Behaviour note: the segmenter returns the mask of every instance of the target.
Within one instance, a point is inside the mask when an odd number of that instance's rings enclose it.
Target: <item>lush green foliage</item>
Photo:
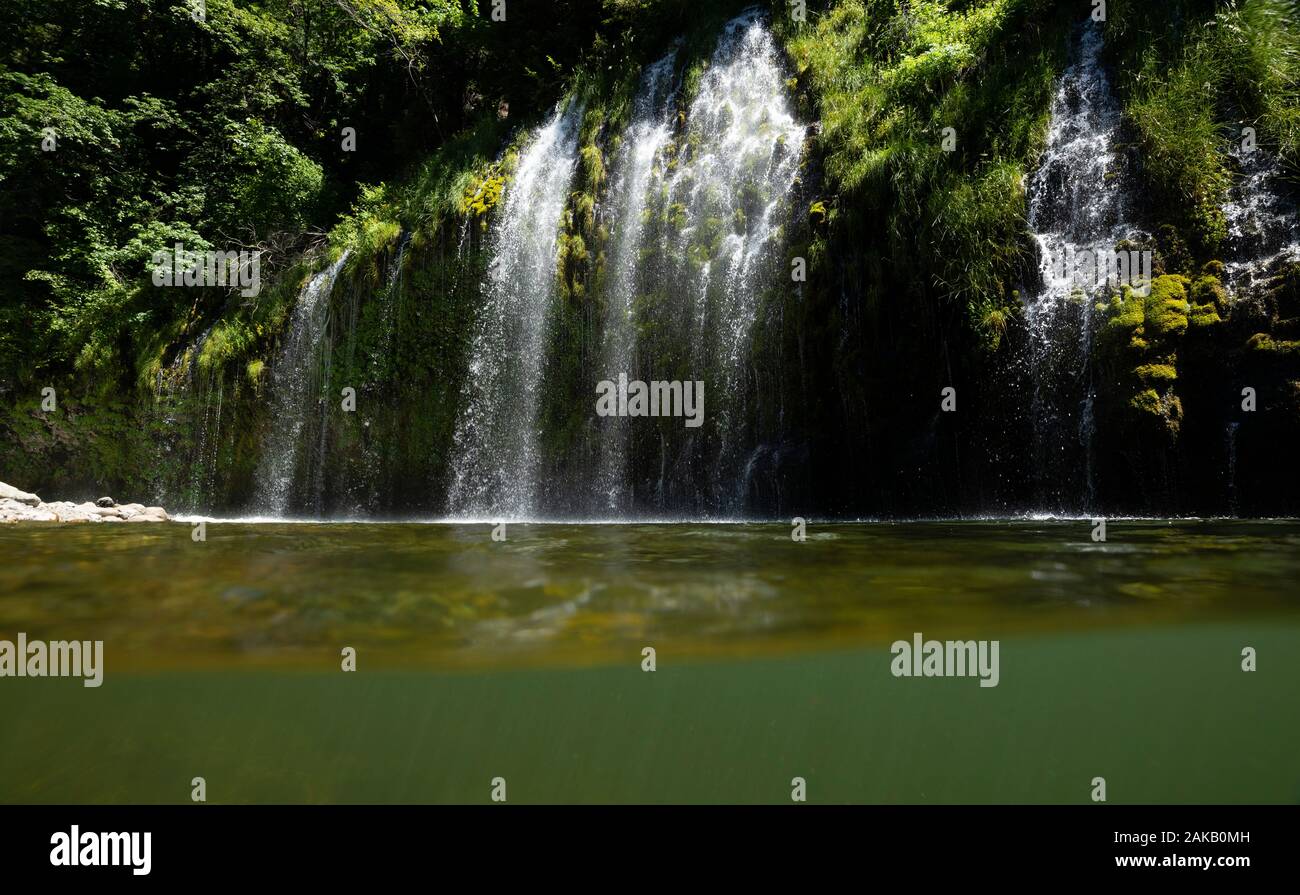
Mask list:
[[[1167,13],[1157,18],[1147,14],[1150,3],[1117,0],[1111,4],[1111,38],[1120,77],[1118,87],[1125,98],[1127,117],[1137,133],[1149,188],[1195,248],[1209,257],[1221,249],[1226,233],[1222,207],[1233,173],[1228,157],[1229,143],[1242,141],[1244,127],[1257,129],[1259,147],[1279,155],[1294,168],[1300,165],[1300,37],[1294,4],[1287,0],[1247,0],[1219,4],[1190,0],[1166,3]]]
[[[640,68],[679,38],[684,100],[696,90],[723,21],[747,0],[510,0],[508,23],[493,22],[484,0],[208,0],[201,22],[181,0],[8,0],[0,17],[0,390],[24,396],[0,422],[25,458],[57,456],[66,444],[93,444],[95,481],[132,481],[145,455],[139,439],[177,438],[163,476],[184,477],[184,456],[230,472],[232,502],[250,478],[265,420],[263,384],[294,301],[310,272],[351,249],[331,307],[332,387],[351,384],[383,411],[343,421],[330,448],[339,468],[354,461],[388,479],[357,486],[414,500],[437,491],[425,472],[448,447],[488,223],[513,173],[520,141],[568,93],[585,102],[579,169],[563,215],[545,428],[564,456],[586,421],[582,375],[598,342],[608,237],[599,215]],[[782,322],[755,332],[753,375],[765,378],[764,439],[787,439],[796,426],[838,449],[843,465],[817,470],[826,482],[854,480],[862,444],[895,459],[928,450],[929,470],[881,468],[879,497],[933,471],[937,491],[962,473],[941,466],[932,396],[951,383],[1012,415],[1023,373],[1011,360],[1023,345],[1021,292],[1034,278],[1024,184],[1036,161],[1071,33],[1091,7],[1066,0],[811,0],[806,23],[792,20],[785,0],[769,0],[802,120],[815,124],[799,175],[798,214],[785,234],[789,256],[808,260],[808,283],[762,294],[763,318]],[[1300,34],[1291,0],[1108,0],[1107,54],[1140,170],[1143,213],[1157,252],[1152,298],[1120,294],[1096,308],[1099,367],[1126,413],[1168,435],[1215,400],[1229,350],[1258,365],[1258,381],[1297,382],[1296,274],[1271,287],[1259,313],[1234,309],[1223,287],[1224,199],[1236,173],[1228,150],[1246,125],[1295,173],[1300,162]],[[248,248],[263,252],[263,292],[249,299],[230,289],[160,290],[148,282],[150,255],[179,241],[191,250]],[[59,423],[33,423],[32,386],[50,381],[72,386]],[[649,283],[636,301],[648,322],[674,314],[673,284]],[[690,260],[708,258],[733,222],[710,218],[689,239]],[[649,331],[642,340],[664,371],[678,375],[681,346]],[[171,420],[200,418],[228,434],[214,459],[199,432],[177,434]],[[680,208],[649,203],[647,229],[680,227]],[[993,410],[981,435],[1016,440]],[[945,430],[954,457],[970,431]],[[346,127],[355,128],[355,152],[342,146]]]
[[[264,279],[288,264],[358,199],[362,210],[396,200],[403,221],[431,223],[457,208],[474,171],[498,152],[507,114],[527,120],[554,101],[577,68],[599,68],[616,58],[635,68],[640,45],[680,28],[691,6],[681,0],[571,0],[509,4],[509,25],[490,21],[490,4],[459,0],[207,0],[201,19],[183,0],[13,0],[0,9],[0,361],[0,379],[13,381],[77,368],[99,383],[128,382],[162,350],[175,350],[233,304],[225,290],[200,290],[183,298],[148,287],[149,258],[178,241],[191,251],[249,249],[261,250]],[[407,187],[389,195],[362,186],[400,180]],[[355,129],[355,151],[344,150],[345,128]]]

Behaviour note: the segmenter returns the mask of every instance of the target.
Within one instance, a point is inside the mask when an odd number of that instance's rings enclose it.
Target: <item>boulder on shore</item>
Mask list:
[[[36,495],[19,489],[0,481],[0,499],[5,499],[12,500],[24,505],[34,507],[42,503],[41,499]]]
[[[171,521],[171,516],[163,508],[155,506],[145,506],[139,503],[117,504],[112,498],[104,497],[92,502],[74,503],[70,501],[44,502],[37,496],[0,482],[0,524],[27,522],[99,523],[104,522],[160,522]]]

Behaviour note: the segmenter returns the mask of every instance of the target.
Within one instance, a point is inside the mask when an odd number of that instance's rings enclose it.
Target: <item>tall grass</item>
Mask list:
[[[820,145],[835,201],[832,216],[846,240],[831,253],[843,263],[878,272],[862,285],[870,304],[872,291],[930,294],[941,303],[960,306],[969,325],[998,331],[985,344],[996,344],[1014,303],[1014,287],[1027,259],[1026,206],[1021,176],[1029,167],[1043,139],[1054,78],[1064,60],[1066,20],[1048,0],[992,0],[988,2],[953,3],[930,0],[903,5],[881,0],[846,0],[833,5],[804,30],[789,29],[787,43],[801,82],[821,123]],[[844,260],[845,252],[862,256]]]
[[[1294,0],[1250,0],[1213,4],[1198,0],[1112,0],[1108,30],[1126,114],[1138,138],[1147,184],[1161,209],[1203,257],[1215,255],[1226,236],[1222,207],[1232,177],[1227,152],[1231,141],[1242,139],[1243,127],[1255,127],[1261,147],[1278,155],[1294,171],[1300,159],[1300,20]]]

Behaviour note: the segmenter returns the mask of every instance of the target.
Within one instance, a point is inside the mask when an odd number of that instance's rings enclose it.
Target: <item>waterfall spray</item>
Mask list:
[[[639,254],[642,248],[647,191],[663,181],[661,151],[672,136],[672,78],[676,54],[675,50],[647,68],[642,76],[634,104],[633,119],[615,164],[608,212],[611,223],[613,246],[609,289],[605,300],[606,310],[602,356],[606,378],[616,379],[621,372],[635,379],[641,371],[637,360],[634,300],[638,290]],[[626,416],[605,418],[599,433],[599,467],[596,479],[598,509],[609,512],[625,512],[629,507],[630,493],[629,472],[632,427]]]
[[[491,234],[489,268],[476,324],[461,413],[456,427],[452,456],[453,477],[448,498],[450,514],[464,517],[531,518],[537,511],[539,452],[539,389],[547,327],[554,295],[559,223],[577,162],[577,139],[584,109],[572,101],[558,108],[549,122],[532,136],[504,193]]]
[[[1078,510],[1092,498],[1093,389],[1089,361],[1092,333],[1090,306],[1102,284],[1097,259],[1113,257],[1117,242],[1143,236],[1132,224],[1123,161],[1115,147],[1121,112],[1101,62],[1102,36],[1099,24],[1089,19],[1079,31],[1071,62],[1059,80],[1052,103],[1050,125],[1041,162],[1028,184],[1028,220],[1039,250],[1040,287],[1026,302],[1029,371],[1034,389],[1032,405],[1039,498],[1055,510]],[[1079,276],[1078,259],[1090,260],[1093,276]]]
[[[325,335],[333,286],[350,253],[346,249],[333,264],[312,276],[302,291],[292,313],[284,343],[271,371],[270,388],[270,428],[257,469],[257,508],[270,515],[283,516],[292,508],[295,481],[306,471],[313,484],[313,506],[319,512],[320,472],[326,427],[323,417],[328,398],[322,391],[328,384],[328,370],[321,367],[328,364],[328,347]],[[313,420],[320,426],[319,442],[313,445],[309,428]]]

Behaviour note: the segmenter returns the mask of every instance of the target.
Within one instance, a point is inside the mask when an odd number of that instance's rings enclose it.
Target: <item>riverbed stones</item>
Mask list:
[[[0,524],[27,522],[59,522],[68,524],[134,521],[143,522],[163,522],[171,520],[171,516],[161,507],[133,503],[121,505],[114,503],[111,498],[101,498],[94,502],[76,503],[69,501],[42,502],[39,497],[0,483]]]

